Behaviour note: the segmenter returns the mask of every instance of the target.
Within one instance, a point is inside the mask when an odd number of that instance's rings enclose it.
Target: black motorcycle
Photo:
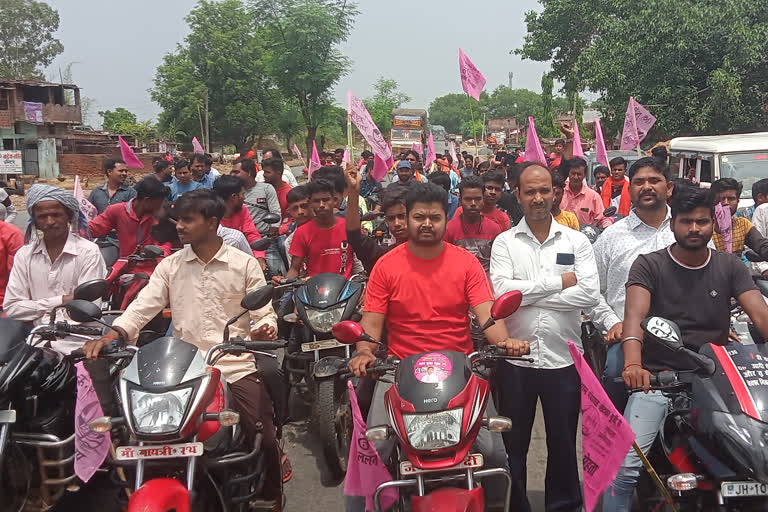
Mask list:
[[[673,322],[659,317],[650,317],[643,322],[646,342],[659,344],[690,362],[691,370],[663,371],[651,376],[652,389],[661,391],[670,401],[669,410],[648,457],[659,476],[671,492],[679,510],[760,511],[768,509],[768,348],[764,345],[742,345],[735,342],[725,346],[706,344],[697,352],[684,347],[679,327]],[[638,494],[643,510],[659,510],[664,501],[648,475],[643,473],[638,484]]]
[[[353,425],[346,383],[337,377],[337,373],[344,368],[344,361],[351,356],[350,346],[339,342],[333,336],[332,327],[343,320],[360,320],[359,303],[365,286],[354,277],[350,281],[338,274],[321,273],[304,282],[296,279],[284,280],[280,286],[269,288],[274,292],[293,288],[295,312],[284,317],[293,320],[293,326],[284,360],[284,367],[290,386],[295,387],[312,407],[312,420],[323,450],[324,459],[333,479],[341,478],[346,472],[347,458]]]
[[[75,301],[51,311],[51,323],[30,328],[25,322],[7,318],[0,318],[0,508],[3,512],[22,511],[30,501],[44,509],[54,504],[68,489],[76,490],[79,484],[74,471],[74,414],[76,395],[76,380],[75,357],[67,356],[45,346],[46,342],[64,338],[79,338],[86,341],[102,335],[102,328],[56,320],[56,312],[63,308],[69,312],[69,304],[99,299],[106,291],[106,281],[98,280],[82,284],[74,292]],[[130,359],[131,353],[121,352],[110,358],[112,375],[116,374],[125,360]],[[73,320],[80,321],[75,315],[69,314]],[[95,304],[86,303],[98,309]]]

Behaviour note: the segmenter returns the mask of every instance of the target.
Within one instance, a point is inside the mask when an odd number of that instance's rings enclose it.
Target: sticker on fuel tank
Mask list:
[[[451,375],[452,369],[452,365],[450,359],[443,354],[437,353],[427,353],[419,358],[414,365],[414,375],[419,382],[428,383],[438,383],[443,381]]]

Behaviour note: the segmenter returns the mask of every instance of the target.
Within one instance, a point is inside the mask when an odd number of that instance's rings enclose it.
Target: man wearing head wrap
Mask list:
[[[39,325],[49,322],[49,313],[53,308],[71,300],[75,289],[79,284],[96,279],[103,279],[106,275],[106,267],[97,245],[70,231],[70,226],[76,230],[87,225],[81,215],[77,201],[71,193],[61,188],[50,185],[34,184],[27,194],[27,208],[30,218],[25,239],[26,243],[16,254],[6,290],[3,306],[5,314],[9,317]],[[83,341],[56,340],[51,347],[61,352],[68,353],[81,345]]]

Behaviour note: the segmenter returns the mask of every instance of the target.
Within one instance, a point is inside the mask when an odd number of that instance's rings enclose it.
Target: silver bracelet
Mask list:
[[[634,340],[638,341],[641,345],[643,344],[643,340],[641,338],[634,336],[630,336],[623,338],[620,343],[622,347],[625,342],[630,340]]]

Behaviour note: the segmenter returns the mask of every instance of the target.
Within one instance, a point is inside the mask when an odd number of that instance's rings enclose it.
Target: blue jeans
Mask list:
[[[604,389],[619,413],[623,414],[627,403],[628,395],[627,389],[624,383],[615,383],[614,379],[621,376],[624,365],[624,354],[621,344],[617,343],[608,347],[606,361],[602,383]]]
[[[282,254],[282,250],[284,247],[286,237],[282,235],[273,239],[266,251],[266,262],[272,275],[280,275],[284,276],[287,272]]]
[[[632,394],[628,400],[624,415],[636,437],[636,442],[643,453],[647,455],[666,416],[668,409],[668,399],[656,390],[647,394],[640,392]],[[630,512],[634,489],[637,483],[642,466],[642,462],[634,449],[631,447],[612,485],[607,488],[603,495],[603,512]]]

